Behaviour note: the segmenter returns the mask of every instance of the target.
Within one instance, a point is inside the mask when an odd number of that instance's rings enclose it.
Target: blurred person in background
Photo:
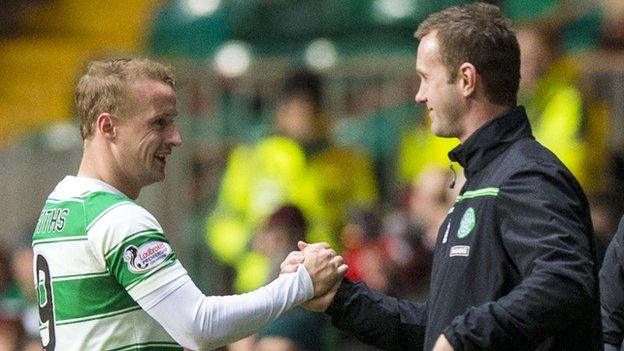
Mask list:
[[[313,300],[306,306],[329,313],[334,325],[357,336],[361,341],[387,349],[421,349],[438,351],[475,349],[526,350],[602,350],[602,338],[595,243],[587,200],[578,182],[553,153],[534,140],[525,109],[516,103],[520,76],[520,51],[517,40],[508,20],[496,6],[478,2],[450,8],[432,15],[419,25],[416,36],[419,40],[415,70],[422,79],[415,100],[426,105],[432,118],[432,130],[436,135],[459,138],[462,143],[448,154],[463,166],[466,180],[454,205],[439,229],[435,248],[429,299],[424,303],[398,299],[373,291],[364,285],[345,279],[325,296]]]
[[[428,290],[429,276],[432,268],[433,254],[439,230],[465,181],[462,173],[456,174],[446,168],[431,166],[426,169],[414,180],[410,194],[407,211],[410,225],[420,235],[416,245],[416,252],[421,257],[415,256],[412,265],[403,270],[405,277],[411,272],[420,291]]]
[[[221,184],[215,208],[209,213],[206,223],[206,234],[207,244],[221,262],[234,268],[236,272],[232,291],[242,292],[257,288],[270,276],[271,258],[253,249],[251,242],[261,226],[277,209],[286,204],[292,204],[302,212],[308,224],[306,239],[312,241],[324,241],[339,249],[341,245],[336,234],[346,222],[348,212],[354,208],[370,208],[376,203],[377,189],[371,162],[364,153],[348,148],[334,146],[330,138],[330,120],[324,110],[322,82],[321,77],[307,70],[299,70],[289,73],[284,81],[275,111],[274,130],[275,135],[269,136],[254,144],[243,144],[234,149],[229,158]]]
[[[446,169],[433,166],[426,169],[414,180],[409,200],[409,216],[412,223],[423,231],[423,246],[429,250],[433,251],[438,231],[454,201],[465,181],[463,175],[458,176],[454,174]]]
[[[526,107],[535,139],[555,153],[570,170],[589,194],[604,190],[606,183],[605,169],[607,153],[607,140],[609,115],[605,103],[596,97],[588,95],[588,91],[579,84],[580,76],[578,64],[573,57],[560,55],[556,35],[546,33],[537,27],[522,27],[516,32],[521,53],[521,76],[518,102]]]
[[[341,240],[344,245],[345,252],[344,253],[345,262],[350,268],[346,276],[350,279],[356,281],[362,281],[373,289],[385,292],[389,292],[391,288],[391,275],[388,257],[385,250],[383,241],[379,238],[382,236],[382,229],[381,220],[376,212],[359,210],[351,213],[349,222],[343,229],[341,233]]]
[[[285,314],[276,321],[259,332],[256,337],[255,351],[306,351],[325,350],[328,342],[327,338],[328,318],[322,313],[309,311],[301,308],[295,308]],[[295,206],[286,204],[275,211],[254,237],[252,244],[253,249],[263,254],[270,259],[272,276],[279,275],[281,261],[278,257],[286,257],[297,245],[299,241],[305,240],[307,229],[307,222],[302,212]]]
[[[602,10],[604,20],[602,28],[603,46],[608,49],[624,50],[624,3],[620,0],[601,0]]]
[[[427,296],[434,250],[439,228],[453,204],[465,180],[462,173],[453,173],[450,169],[432,165],[428,167],[413,181],[406,198],[399,207],[384,215],[380,238],[390,266],[392,280],[390,294],[400,298],[408,298],[418,301],[425,301]],[[349,264],[350,269],[346,277],[350,278],[353,271],[353,264]],[[348,261],[348,252],[344,259]]]

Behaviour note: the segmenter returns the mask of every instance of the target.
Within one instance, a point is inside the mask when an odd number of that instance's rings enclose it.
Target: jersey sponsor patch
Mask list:
[[[124,249],[124,261],[127,262],[128,268],[132,273],[140,273],[160,265],[171,254],[172,250],[168,243],[159,241],[150,241],[139,246],[138,248],[134,245],[130,245]]]
[[[469,255],[470,250],[470,246],[464,245],[457,245],[451,247],[449,257],[453,257],[457,256],[464,257],[468,257]]]

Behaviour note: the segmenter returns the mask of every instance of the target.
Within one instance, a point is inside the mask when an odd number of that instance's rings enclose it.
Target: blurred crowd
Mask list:
[[[408,96],[416,93],[416,84],[408,85],[406,95],[385,103],[376,89],[352,91],[341,102],[349,116],[333,116],[327,107],[328,99],[327,74],[295,66],[284,74],[276,94],[268,99],[262,94],[244,97],[255,115],[226,115],[231,110],[205,105],[224,105],[227,101],[202,101],[201,95],[187,102],[186,110],[219,115],[212,118],[181,116],[193,130],[221,119],[225,120],[227,142],[220,144],[216,157],[208,157],[195,150],[189,152],[192,191],[185,238],[179,249],[185,266],[207,294],[241,293],[260,287],[278,274],[280,262],[299,240],[328,242],[342,254],[350,268],[347,277],[394,296],[425,300],[433,250],[439,227],[463,186],[462,168],[449,162],[447,154],[459,141],[435,137],[429,130],[427,113]],[[593,2],[556,0],[506,1],[495,1],[515,21],[522,57],[520,103],[526,107],[536,138],[558,155],[580,181],[589,198],[599,257],[604,253],[624,208],[624,188],[620,181],[624,174],[623,150],[614,150],[609,143],[614,116],[608,101],[583,79],[587,54],[599,50],[618,50],[624,54],[624,2],[617,0]],[[37,292],[33,290],[32,259],[28,234],[24,235],[23,245],[10,251],[0,248],[0,350],[39,350]],[[231,350],[365,350],[364,346],[333,329],[324,315],[296,309],[257,335],[227,347]],[[222,90],[228,90],[228,80],[218,82]]]

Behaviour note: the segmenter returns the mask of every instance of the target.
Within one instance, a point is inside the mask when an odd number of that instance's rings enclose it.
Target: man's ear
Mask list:
[[[116,124],[118,121],[112,114],[108,113],[101,113],[96,120],[96,125],[97,133],[101,134],[106,139],[111,141],[115,139],[117,131]]]
[[[465,62],[460,66],[459,71],[460,88],[464,97],[468,97],[474,94],[477,88],[477,70],[475,66],[471,63]]]

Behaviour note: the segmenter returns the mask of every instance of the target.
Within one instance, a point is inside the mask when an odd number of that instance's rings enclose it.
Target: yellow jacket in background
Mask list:
[[[532,127],[535,138],[559,157],[580,182],[586,192],[590,193],[600,190],[604,185],[604,170],[606,145],[608,125],[608,108],[600,101],[585,101],[581,89],[577,86],[578,72],[573,62],[567,59],[560,59],[553,64],[547,73],[538,83],[536,90],[529,95],[520,93],[521,103],[525,105]]]
[[[371,162],[366,156],[349,149],[329,147],[307,158],[303,148],[296,142],[288,138],[276,136],[267,138],[254,145],[242,145],[235,149],[229,159],[222,182],[216,208],[208,216],[206,226],[208,244],[218,259],[236,268],[235,290],[239,292],[253,290],[266,282],[270,273],[269,259],[249,249],[251,238],[269,216],[282,205],[293,204],[302,211],[308,222],[307,240],[311,242],[325,241],[334,247],[339,247],[338,233],[352,207],[371,207],[377,199],[377,191]]]

